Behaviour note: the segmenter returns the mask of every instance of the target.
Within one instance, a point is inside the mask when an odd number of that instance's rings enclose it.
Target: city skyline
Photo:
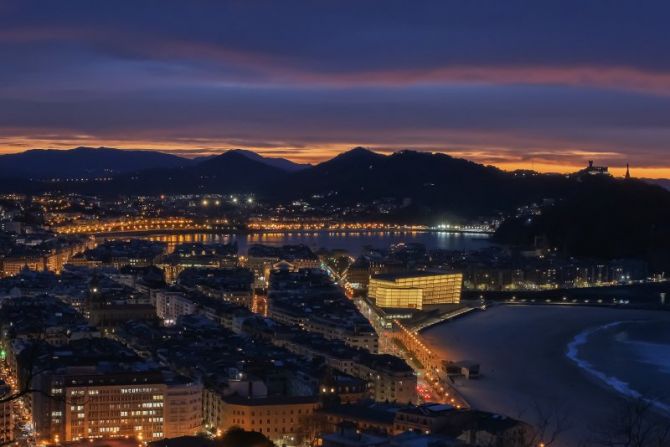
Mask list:
[[[670,157],[667,150],[670,74],[663,58],[668,39],[662,19],[669,6],[656,1],[641,8],[632,3],[564,2],[553,6],[521,1],[483,9],[456,2],[428,2],[410,7],[405,2],[385,2],[382,15],[379,2],[316,5],[297,1],[280,5],[244,2],[189,4],[115,2],[114,6],[92,6],[86,2],[69,2],[66,6],[45,2],[4,2],[0,14],[7,21],[0,35],[5,62],[0,70],[0,101],[7,106],[0,111],[0,154],[35,148],[66,148],[88,146],[155,149],[187,156],[207,155],[231,148],[243,148],[300,162],[320,162],[356,145],[387,153],[405,148],[446,153],[509,170],[521,168],[549,172],[570,172],[583,167],[588,159],[612,167],[613,174],[622,175],[628,162],[639,177],[670,178]]]
[[[476,2],[465,0],[115,0],[0,0],[0,446],[31,447],[549,447],[670,447],[670,78],[668,18],[670,3],[596,0]]]

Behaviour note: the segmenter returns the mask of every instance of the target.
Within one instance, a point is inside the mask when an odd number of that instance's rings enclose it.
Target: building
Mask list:
[[[334,283],[324,270],[303,268],[297,271],[282,269],[273,270],[270,276],[268,298],[268,316],[281,323],[300,326],[307,331],[321,334],[327,339],[344,341],[347,345],[376,353],[379,348],[378,335],[368,321],[359,311],[354,304]]]
[[[109,240],[95,247],[71,257],[67,262],[71,264],[90,267],[96,267],[102,265],[109,265],[116,268],[120,268],[128,265],[136,267],[140,267],[152,265],[165,253],[167,248],[166,244],[159,242],[148,241],[139,239],[132,239],[128,240]]]
[[[13,276],[25,269],[37,271],[49,271],[60,273],[67,262],[78,254],[95,246],[95,239],[84,237],[65,237],[55,238],[48,233],[33,241],[27,239],[16,245],[1,259],[2,265],[2,276]]]
[[[310,419],[319,406],[318,399],[312,396],[292,396],[249,398],[236,395],[220,397],[219,411],[217,429],[224,432],[233,427],[239,427],[246,430],[260,432],[274,442],[293,445],[297,445],[299,439],[307,436]]]
[[[44,355],[35,367],[44,369],[35,378],[36,391],[31,393],[30,406],[38,441],[51,443],[124,437],[150,441],[172,436],[194,435],[201,430],[202,408],[202,386],[182,379],[176,379],[171,375],[145,362],[118,343],[111,340],[99,338],[76,342],[57,349],[44,346]]]
[[[13,402],[9,401],[0,403],[0,444],[4,445],[12,442],[14,438],[14,421]],[[11,388],[4,381],[0,381],[0,398],[4,398],[11,395]]]
[[[371,264],[370,260],[364,257],[358,257],[347,269],[345,273],[347,288],[351,295],[357,295],[367,290],[370,278]]]
[[[232,268],[237,266],[238,262],[236,244],[215,244],[186,243],[176,245],[173,252],[169,255],[165,256],[156,264],[165,271],[165,278],[168,283],[174,283],[182,272],[188,268]]]
[[[255,287],[262,288],[267,287],[269,279],[270,273],[272,269],[279,265],[289,266],[291,270],[298,270],[302,268],[318,268],[322,265],[319,259],[306,245],[301,244],[297,245],[287,245],[280,247],[268,246],[259,244],[255,244],[249,247],[248,255],[244,260],[247,267],[253,270],[256,280]]]
[[[177,280],[177,284],[181,287],[188,290],[201,292],[209,297],[241,305],[251,309],[253,301],[253,295],[252,284],[254,280],[253,272],[249,269],[245,268],[188,268],[181,272]]]
[[[387,354],[374,354],[362,349],[351,347],[338,340],[329,340],[319,334],[295,330],[274,333],[271,339],[273,343],[308,359],[320,358],[330,367],[367,382],[368,386],[367,393],[368,397],[378,402],[396,402],[404,404],[417,401],[417,378],[411,367],[403,359]]]
[[[609,174],[610,176],[609,171],[607,166],[599,166],[595,165],[593,160],[589,160],[588,162],[588,166],[582,171],[580,171],[584,174],[589,175],[603,175],[608,176]]]
[[[164,427],[163,432],[165,438],[174,438],[191,434],[196,434],[201,430],[203,417],[202,411],[203,389],[201,385],[185,380],[181,381],[173,380],[166,385],[163,411]]]
[[[404,360],[388,354],[365,354],[357,357],[350,374],[368,381],[371,386],[371,395],[374,400],[380,402],[396,402],[404,404],[415,403],[417,399],[417,378],[414,372]]]
[[[155,294],[155,303],[156,315],[167,324],[173,324],[180,316],[187,315],[191,315],[195,313],[198,307],[196,303],[191,299],[188,298],[183,292],[175,290],[161,290]]]
[[[344,422],[338,425],[337,430],[333,433],[322,435],[320,439],[320,444],[324,447],[379,447],[390,446],[387,436],[381,436],[369,433],[363,433],[352,423]]]
[[[519,420],[492,413],[474,410],[459,410],[447,405],[440,404],[408,405],[398,405],[382,403],[362,403],[351,405],[335,405],[318,410],[317,415],[324,421],[322,433],[330,433],[321,436],[325,445],[366,446],[365,440],[374,440],[380,437],[387,439],[388,444],[381,444],[395,447],[408,446],[454,446],[458,445],[519,447],[530,445],[529,426]],[[342,426],[356,428],[346,434],[341,431]],[[358,433],[368,435],[359,437],[354,436]]]
[[[99,328],[104,331],[112,329],[121,324],[129,320],[137,320],[152,319],[156,318],[155,307],[145,300],[145,296],[125,287],[121,287],[116,289],[103,289],[98,287],[92,286],[88,297],[85,304],[85,314],[90,324]]]
[[[460,303],[463,279],[463,275],[459,273],[410,272],[406,273],[377,275],[372,277],[369,284],[369,296],[378,307],[395,308],[410,308],[421,309],[426,305],[455,304]]]
[[[252,314],[247,307],[219,299],[210,297],[199,292],[170,289],[166,289],[156,293],[154,303],[156,315],[166,325],[173,325],[181,316],[192,315],[199,315],[219,324],[232,331],[240,333],[242,322]]]
[[[5,257],[2,261],[3,276],[14,276],[18,274],[24,269],[36,271],[42,271],[46,270],[46,267],[44,258],[40,256],[18,256],[16,257]]]

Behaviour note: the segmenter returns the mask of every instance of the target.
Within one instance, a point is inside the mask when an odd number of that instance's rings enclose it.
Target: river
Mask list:
[[[315,250],[320,248],[331,249],[343,249],[355,256],[360,254],[365,246],[371,246],[375,248],[384,249],[391,245],[399,242],[424,244],[428,249],[473,250],[484,248],[491,245],[490,235],[482,234],[420,231],[411,232],[395,231],[366,231],[362,232],[348,231],[314,231],[306,232],[299,232],[274,232],[239,234],[221,234],[199,233],[152,235],[145,238],[152,240],[167,242],[171,246],[180,243],[192,242],[211,243],[220,243],[237,242],[240,254],[246,254],[249,246],[253,244],[261,244],[277,246],[299,244],[304,244]]]

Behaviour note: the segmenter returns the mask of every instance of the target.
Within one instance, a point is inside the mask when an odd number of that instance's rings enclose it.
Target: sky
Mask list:
[[[670,2],[611,0],[504,1],[456,0],[342,0],[220,1],[192,0],[66,1],[0,0],[0,153],[9,153],[34,148],[69,148],[83,145],[154,149],[192,157],[233,148],[247,148],[269,156],[280,156],[301,162],[319,162],[356,145],[382,152],[410,149],[447,153],[507,169],[525,168],[557,172],[573,171],[592,159],[620,174],[629,162],[636,177],[670,177]]]

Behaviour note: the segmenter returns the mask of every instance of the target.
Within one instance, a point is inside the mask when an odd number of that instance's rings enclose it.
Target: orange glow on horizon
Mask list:
[[[507,162],[492,164],[497,167],[506,171],[523,170],[534,170],[541,173],[557,173],[564,174],[573,173],[586,167],[586,163],[582,164],[564,164],[536,163],[526,162],[523,163]],[[670,178],[670,167],[638,167],[634,165],[630,167],[631,176],[635,178],[644,178],[657,179]],[[624,177],[626,170],[626,166],[609,166],[609,172],[616,177]]]
[[[129,150],[155,150],[189,158],[219,154],[233,148],[250,150],[267,157],[277,157],[286,158],[299,163],[317,163],[325,161],[356,146],[371,147],[373,151],[385,154],[392,153],[393,149],[377,150],[373,144],[344,143],[340,144],[311,144],[306,147],[295,147],[279,144],[275,147],[251,147],[233,143],[208,141],[205,146],[203,142],[187,141],[178,143],[163,141],[141,140],[134,141],[122,140],[100,140],[86,137],[54,143],[46,140],[4,139],[0,138],[0,154],[18,153],[34,148],[65,150],[80,146],[93,147],[108,147]],[[482,153],[479,149],[474,148],[470,150],[437,151],[433,149],[423,149],[429,152],[440,152],[486,165],[491,165],[507,171],[522,169],[536,171],[542,173],[558,173],[565,174],[575,172],[585,167],[588,161],[582,157],[565,157],[565,162],[560,161],[528,160],[519,161],[516,156],[502,152],[496,161],[490,161],[487,156],[493,152]],[[632,163],[631,172],[632,177],[656,179],[670,178],[670,166],[637,166]],[[626,169],[625,165],[610,166],[610,173],[617,177],[623,177]],[[599,164],[598,153],[594,152],[592,158]],[[510,161],[500,161],[501,156],[507,155]],[[607,157],[606,152],[601,157]]]

